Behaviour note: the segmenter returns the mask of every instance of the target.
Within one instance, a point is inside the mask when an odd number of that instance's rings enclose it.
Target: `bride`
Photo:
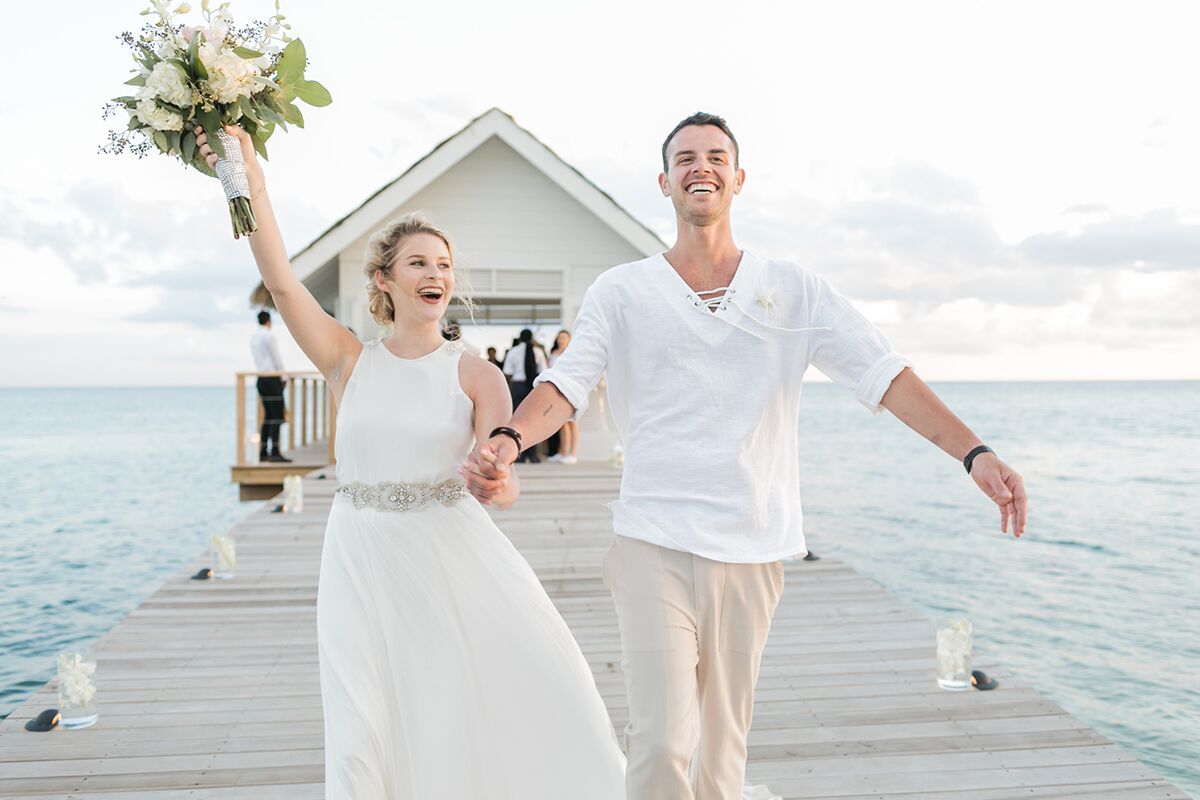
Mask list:
[[[454,257],[448,236],[418,216],[404,216],[372,237],[366,268],[371,313],[393,331],[385,338],[364,344],[322,309],[291,269],[251,140],[240,128],[228,127],[244,154],[258,229],[249,240],[264,283],[297,343],[326,379],[337,401],[337,488],[325,533],[317,602],[317,634],[325,735],[326,797],[344,799],[617,800],[624,797],[624,759],[588,666],[569,630],[527,564],[455,474],[474,445],[511,417],[511,400],[502,374],[492,365],[442,338],[440,325],[455,287]],[[507,508],[519,493],[516,476],[511,474],[495,505]],[[196,140],[211,167],[217,160],[200,128]]]

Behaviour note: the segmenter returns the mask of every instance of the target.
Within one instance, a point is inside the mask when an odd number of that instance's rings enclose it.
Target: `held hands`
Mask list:
[[[971,466],[970,476],[984,493],[1000,507],[1001,531],[1007,533],[1011,520],[1013,536],[1019,538],[1025,530],[1028,510],[1028,499],[1023,479],[1018,473],[991,453],[983,453],[975,458]]]
[[[515,500],[515,487],[509,483],[511,465],[519,455],[515,441],[503,435],[478,443],[459,470],[466,482],[468,491],[482,504],[506,507]]]
[[[246,172],[252,197],[256,196],[265,186],[265,177],[250,135],[242,127],[235,125],[226,125],[223,130],[228,134],[238,140],[245,163]],[[194,130],[196,137],[196,142],[200,152],[211,169],[215,169],[215,165],[219,158],[208,143],[208,138],[202,127],[196,126]]]

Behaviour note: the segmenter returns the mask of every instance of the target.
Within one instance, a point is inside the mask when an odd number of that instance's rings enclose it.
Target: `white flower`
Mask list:
[[[157,130],[168,131],[182,131],[184,122],[179,114],[159,106],[153,98],[143,98],[138,103],[134,115],[144,124]]]
[[[234,542],[231,537],[220,535],[214,535],[211,542],[213,551],[218,561],[218,568],[222,571],[229,571],[235,568],[236,562],[236,550]]]
[[[767,313],[770,313],[774,304],[775,289],[769,287],[758,290],[757,302],[762,305]]]
[[[200,47],[200,56],[208,75],[207,86],[217,101],[226,104],[235,102],[242,97],[248,97],[259,88],[253,78],[260,72],[255,65],[231,52],[221,52],[210,46]]]
[[[89,679],[96,669],[95,663],[84,662],[79,654],[60,654],[57,659],[58,669],[59,691],[67,701],[76,706],[84,706],[91,701],[96,693],[96,689]]]
[[[149,91],[149,96],[157,97],[170,104],[182,107],[190,105],[192,97],[192,90],[178,67],[173,64],[163,61],[156,64],[147,79],[144,88]]]

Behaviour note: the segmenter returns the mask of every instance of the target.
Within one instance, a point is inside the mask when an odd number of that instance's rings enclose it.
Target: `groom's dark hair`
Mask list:
[[[734,147],[734,167],[738,166],[739,148],[736,138],[723,118],[717,115],[703,112],[697,112],[678,123],[663,142],[661,152],[664,172],[668,171],[667,154],[668,145],[677,133],[685,127],[710,125],[718,128],[729,137]]]

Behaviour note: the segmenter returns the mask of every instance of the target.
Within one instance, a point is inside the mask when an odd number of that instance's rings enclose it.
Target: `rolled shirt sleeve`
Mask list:
[[[601,299],[602,287],[600,280],[589,288],[584,296],[579,313],[574,323],[570,344],[556,360],[553,366],[541,372],[534,382],[534,387],[546,381],[554,384],[575,409],[571,419],[578,419],[587,409],[589,395],[601,378],[607,365],[612,346],[611,328],[605,316]]]
[[[819,276],[812,325],[824,329],[813,332],[810,363],[835,382],[854,391],[856,399],[876,415],[882,412],[880,403],[892,381],[902,370],[913,365],[908,359],[893,351],[885,336],[843,296]]]

